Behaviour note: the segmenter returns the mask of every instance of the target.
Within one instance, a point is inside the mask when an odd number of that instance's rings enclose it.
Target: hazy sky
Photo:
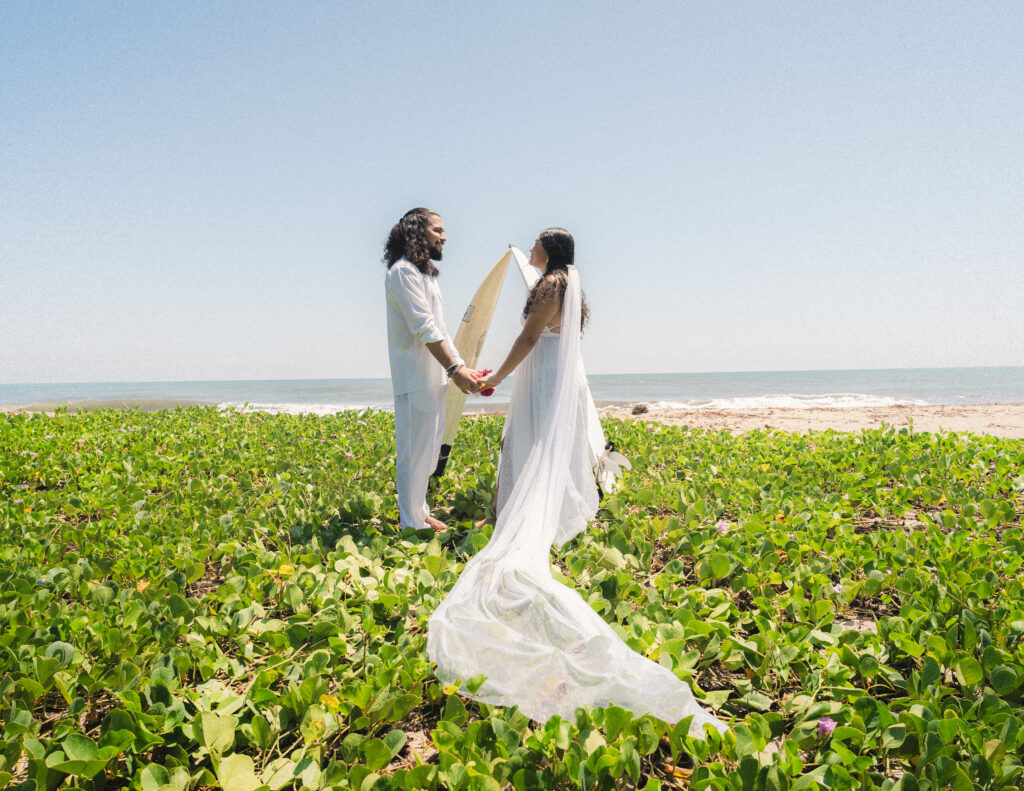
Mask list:
[[[971,2],[548,2],[480,3],[46,2],[0,2],[0,382],[387,377],[381,246],[389,228],[408,207],[423,205],[440,210],[449,233],[441,282],[452,330],[479,281],[512,241],[527,250],[541,228],[562,224],[576,235],[578,265],[594,316],[584,344],[591,373],[1024,365],[1024,4]],[[499,363],[516,332],[524,288],[511,273],[483,361]]]

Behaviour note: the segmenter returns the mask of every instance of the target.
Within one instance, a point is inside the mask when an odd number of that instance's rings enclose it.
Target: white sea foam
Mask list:
[[[241,413],[249,413],[262,412],[270,414],[312,415],[325,416],[332,415],[342,411],[360,411],[368,409],[389,412],[393,412],[393,404],[316,403],[226,402],[217,404],[218,409],[223,412],[233,411]],[[465,415],[482,414],[498,411],[503,411],[509,406],[507,401],[490,401],[483,404],[478,400],[468,402],[464,410]]]
[[[931,402],[916,399],[910,400],[881,396],[851,393],[835,393],[831,394],[774,394],[752,397],[719,398],[703,400],[675,401],[665,400],[645,403],[651,409],[700,410],[742,410],[772,408],[787,409],[814,408],[827,408],[831,409],[927,405]]]
[[[226,412],[232,410],[241,413],[263,412],[271,414],[289,414],[294,415],[307,414],[321,416],[332,415],[338,412],[352,410],[359,411],[371,408],[383,409],[379,406],[375,407],[365,404],[326,403],[247,403],[224,402],[217,405],[219,410]]]

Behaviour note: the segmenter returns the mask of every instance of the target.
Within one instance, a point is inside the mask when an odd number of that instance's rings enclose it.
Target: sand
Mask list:
[[[606,407],[599,409],[602,415],[651,421],[672,425],[684,425],[695,429],[724,430],[737,434],[759,429],[773,428],[794,432],[821,431],[831,429],[842,431],[857,431],[867,428],[879,428],[883,423],[900,430],[912,426],[914,431],[935,432],[950,431],[989,435],[998,437],[1024,439],[1024,403],[1010,404],[903,406],[792,409],[788,408],[768,408],[741,410],[703,409],[651,409],[646,413],[634,415],[631,407]],[[170,408],[176,405],[158,401],[148,402],[77,403],[68,412],[101,407],[139,408],[147,412]],[[60,403],[2,406],[0,412],[52,412]],[[506,404],[476,404],[467,409],[467,414],[494,413],[503,414]]]
[[[983,405],[943,405],[796,409],[770,408],[743,410],[679,409],[652,409],[645,414],[633,415],[628,408],[602,410],[603,414],[619,417],[631,417],[673,425],[685,425],[695,429],[724,430],[737,434],[759,429],[773,428],[793,432],[820,431],[830,429],[842,431],[857,431],[867,428],[879,428],[883,423],[898,429],[912,427],[914,431],[925,432],[956,431],[1010,438],[1024,438],[1024,404],[987,404]]]

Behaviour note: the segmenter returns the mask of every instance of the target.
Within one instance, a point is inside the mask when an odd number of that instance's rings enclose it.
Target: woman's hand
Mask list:
[[[495,388],[502,381],[491,371],[486,369],[481,371],[477,381],[480,388],[479,391],[480,395],[489,396],[493,394]]]

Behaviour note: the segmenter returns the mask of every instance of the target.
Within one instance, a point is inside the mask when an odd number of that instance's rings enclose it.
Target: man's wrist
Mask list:
[[[450,379],[463,365],[461,362],[456,362],[447,368],[445,372],[447,377]]]

